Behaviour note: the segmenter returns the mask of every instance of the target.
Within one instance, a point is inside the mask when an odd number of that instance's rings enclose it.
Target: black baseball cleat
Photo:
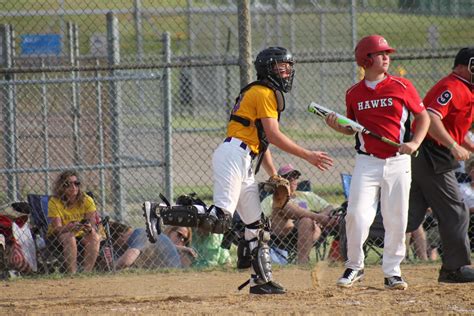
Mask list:
[[[388,277],[384,278],[384,284],[385,288],[395,290],[406,290],[408,286],[408,284],[404,281],[402,277],[398,276],[391,276],[393,277]]]
[[[145,224],[147,236],[150,242],[152,243],[156,243],[158,237],[157,237],[161,232],[160,227],[159,218],[156,214],[156,210],[157,204],[147,201],[145,201],[142,207],[143,211],[143,215],[145,218],[146,223]]]
[[[445,283],[465,283],[474,282],[474,268],[473,268],[469,266],[464,266],[454,270],[446,270],[442,268],[439,273],[439,275],[438,282]]]
[[[269,282],[262,284],[255,285],[250,287],[250,291],[249,289],[250,294],[285,294],[286,290],[279,284],[273,281],[269,281]]]
[[[350,287],[357,281],[361,281],[364,276],[364,270],[356,270],[348,268],[344,271],[344,272],[342,277],[338,279],[336,285],[340,287],[346,287],[344,288]]]

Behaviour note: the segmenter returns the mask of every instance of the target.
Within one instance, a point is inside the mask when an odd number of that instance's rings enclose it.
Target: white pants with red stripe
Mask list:
[[[396,276],[401,276],[400,264],[405,256],[405,235],[407,224],[409,196],[411,181],[411,157],[407,155],[400,155],[385,159],[381,159],[371,156],[358,154],[351,182],[346,220],[347,247],[348,260],[345,267],[360,271],[364,266],[364,258],[363,245],[368,236],[370,227],[374,220],[378,204],[380,198],[382,216],[385,231],[382,267],[385,277]]]
[[[229,142],[225,142],[219,145],[213,155],[212,162],[214,183],[213,196],[213,201],[214,205],[233,214],[237,208],[242,221],[246,224],[252,223],[260,219],[262,211],[259,198],[258,185],[255,181],[254,174],[252,168],[252,161],[249,149],[242,149],[240,140],[236,138],[232,138]]]

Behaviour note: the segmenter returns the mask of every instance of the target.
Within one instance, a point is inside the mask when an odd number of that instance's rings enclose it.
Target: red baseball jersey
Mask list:
[[[473,93],[473,87],[468,81],[453,73],[442,79],[431,88],[423,100],[427,110],[438,115],[441,119],[445,128],[450,135],[457,143],[462,144],[465,136],[471,125],[473,112],[472,108],[474,104]],[[433,140],[429,133],[426,137]]]
[[[346,95],[347,116],[359,123],[369,130],[384,137],[399,143],[403,142],[409,137],[410,125],[410,112],[415,113],[421,113],[424,109],[423,103],[419,95],[411,82],[407,79],[393,76],[387,74],[387,77],[382,81],[373,89],[367,86],[364,79],[347,90]],[[359,152],[370,154],[383,159],[396,155],[398,151],[396,147],[386,144],[375,138],[364,134],[356,133],[356,144],[355,148]]]

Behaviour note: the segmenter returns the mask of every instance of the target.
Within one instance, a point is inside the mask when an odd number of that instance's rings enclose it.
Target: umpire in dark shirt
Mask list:
[[[415,230],[422,222],[427,208],[431,207],[437,220],[442,244],[442,266],[438,277],[438,282],[458,283],[474,282],[474,270],[471,264],[471,255],[467,231],[469,223],[469,212],[460,194],[459,188],[454,171],[458,166],[458,161],[466,160],[474,149],[474,145],[465,136],[472,123],[474,95],[474,47],[468,47],[460,50],[456,56],[452,73],[442,79],[432,87],[423,100],[431,119],[428,135],[420,147],[420,153],[418,157],[412,159],[412,183],[410,195],[409,218],[408,232]]]

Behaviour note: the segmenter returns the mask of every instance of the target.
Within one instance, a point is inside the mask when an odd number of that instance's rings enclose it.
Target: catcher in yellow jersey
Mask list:
[[[293,56],[283,47],[270,47],[260,52],[255,61],[257,80],[242,89],[231,112],[226,137],[214,152],[212,161],[214,181],[213,200],[214,204],[208,208],[203,204],[186,198],[177,200],[173,207],[162,195],[163,205],[145,200],[143,210],[149,240],[153,243],[157,241],[157,235],[161,233],[160,221],[166,225],[197,227],[209,232],[221,234],[230,230],[232,226],[232,218],[236,208],[245,226],[245,240],[240,240],[237,251],[238,257],[237,267],[242,268],[252,268],[251,278],[238,288],[241,289],[250,283],[250,294],[282,294],[286,292],[282,286],[272,280],[272,273],[268,242],[270,235],[266,226],[262,220],[262,211],[259,198],[258,186],[254,178],[261,165],[270,177],[266,185],[274,190],[273,201],[273,208],[283,208],[289,198],[289,182],[277,175],[268,146],[272,144],[289,153],[304,159],[321,170],[327,170],[332,164],[332,160],[325,152],[311,151],[299,146],[279,130],[279,117],[285,106],[284,93],[291,91],[295,71]]]
[[[282,286],[272,280],[271,262],[268,245],[269,233],[264,228],[257,184],[253,175],[262,167],[270,177],[270,182],[278,176],[268,147],[271,143],[284,151],[304,159],[321,170],[327,170],[332,164],[332,160],[326,153],[317,151],[310,151],[298,145],[280,131],[279,126],[279,118],[285,107],[284,93],[291,91],[295,71],[293,55],[286,49],[281,47],[270,47],[261,51],[256,58],[255,65],[258,79],[242,89],[231,112],[226,137],[214,152],[212,161],[214,181],[213,200],[216,211],[232,216],[236,208],[245,226],[245,233],[252,271],[249,281],[244,283],[239,289],[250,283],[250,293],[257,294],[282,294],[286,292]]]

